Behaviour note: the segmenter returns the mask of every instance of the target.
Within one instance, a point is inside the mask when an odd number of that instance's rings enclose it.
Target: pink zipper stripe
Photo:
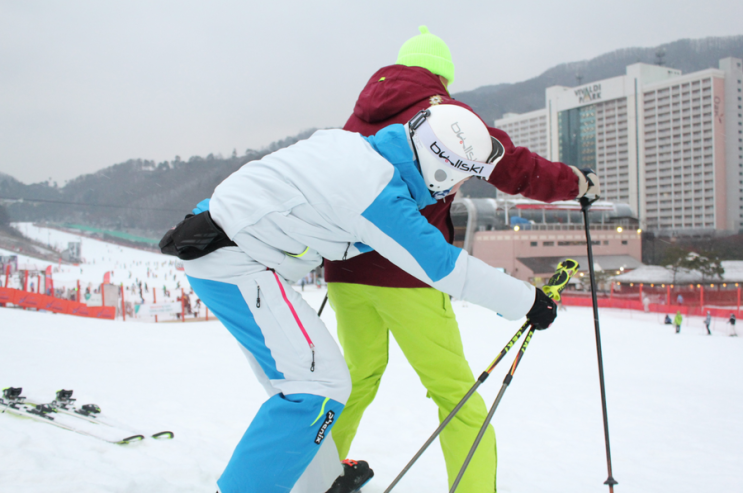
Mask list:
[[[310,348],[312,349],[315,347],[311,339],[306,331],[293,306],[287,297],[284,289],[282,284],[279,279],[276,273],[272,271],[272,272],[275,277],[280,289],[282,296],[284,300],[287,304],[306,340]]]

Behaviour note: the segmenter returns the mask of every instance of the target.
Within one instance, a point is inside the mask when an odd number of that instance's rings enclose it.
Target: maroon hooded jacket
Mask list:
[[[436,104],[453,104],[472,110],[466,105],[451,98],[438,77],[424,68],[393,65],[382,68],[373,75],[359,96],[352,115],[344,126],[345,130],[357,132],[365,136],[373,135],[386,126],[397,123],[405,124],[419,111]],[[515,147],[505,131],[487,126],[490,133],[505,146],[505,155],[495,168],[488,181],[506,194],[521,194],[525,197],[546,202],[574,199],[578,193],[578,178],[566,164],[546,160],[523,147]],[[384,287],[415,288],[429,286],[400,269],[376,252],[370,252],[345,261],[325,261],[325,277],[328,282],[352,283]],[[449,214],[453,196],[424,208],[421,212],[431,224],[437,227],[449,242],[453,241],[453,227]]]

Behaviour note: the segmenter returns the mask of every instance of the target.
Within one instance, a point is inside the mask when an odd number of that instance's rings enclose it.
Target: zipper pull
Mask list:
[[[315,368],[315,354],[314,345],[315,344],[311,345],[312,359],[312,363],[310,368],[311,372],[314,372]]]
[[[261,304],[260,299],[260,287],[258,284],[257,289],[257,294],[256,307],[259,308],[260,308]]]

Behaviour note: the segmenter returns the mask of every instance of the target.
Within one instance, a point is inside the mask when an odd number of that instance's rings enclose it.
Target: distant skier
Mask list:
[[[731,313],[728,322],[731,326],[732,332],[731,336],[737,337],[736,326],[736,317],[735,313]]]
[[[670,315],[666,314],[665,316],[664,323],[666,325],[672,325],[673,323],[671,318]]]
[[[711,320],[711,312],[709,311],[707,311],[706,317],[704,322],[708,335],[712,335],[711,332],[710,328]]]
[[[204,201],[159,243],[163,252],[181,257],[192,289],[242,345],[254,371],[270,396],[259,410],[218,482],[221,492],[293,493],[349,493],[357,490],[374,474],[363,461],[340,462],[331,432],[351,393],[351,381],[345,360],[329,331],[314,311],[291,286],[319,264],[323,258],[339,260],[373,249],[422,281],[446,293],[482,305],[512,321],[527,316],[536,328],[548,328],[556,316],[556,305],[541,290],[501,272],[448,243],[439,230],[428,223],[418,210],[436,202],[431,194],[456,189],[466,178],[490,176],[504,150],[478,117],[466,109],[451,105],[439,105],[417,114],[407,125],[391,125],[368,137],[341,130],[320,130],[308,139],[243,166],[217,186],[211,199]]]
[[[680,309],[676,314],[674,319],[674,323],[677,335],[679,332],[680,334],[681,326],[683,318],[681,314]]]

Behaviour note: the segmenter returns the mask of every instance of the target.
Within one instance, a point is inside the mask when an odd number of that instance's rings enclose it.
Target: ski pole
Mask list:
[[[525,330],[530,326],[528,320],[520,327],[511,339],[501,351],[488,368],[478,378],[475,383],[460,401],[443,421],[393,481],[383,493],[389,493],[397,484],[436,438],[443,430],[470,398],[481,384],[488,378],[490,374],[497,365],[520,338]]]
[[[520,338],[525,330],[531,325],[528,319],[518,330],[485,371],[480,375],[475,383],[434,432],[383,493],[389,493],[408,471],[436,438],[443,430],[479,387],[490,375],[494,369]],[[545,292],[552,297],[556,294],[548,292],[549,289],[555,289],[558,294],[566,285],[572,273],[566,276],[562,273],[565,268],[574,272],[578,267],[578,263],[573,260],[567,260],[560,264],[556,272],[545,287]]]
[[[514,360],[509,371],[505,377],[501,388],[493,404],[490,409],[482,426],[457,476],[450,489],[450,493],[455,492],[485,433],[506,390],[509,385],[522,358],[534,334],[535,329],[532,325]],[[560,301],[560,293],[566,286],[571,277],[577,271],[579,264],[571,258],[559,263],[557,271],[544,287],[545,293],[551,298],[556,301]],[[526,325],[530,325],[528,319]]]
[[[450,493],[455,492],[477,448],[483,437],[506,390],[512,379],[516,369],[533,335],[535,329],[531,327],[511,367],[504,380],[501,388],[492,406],[489,411],[483,424],[450,490]]]
[[[604,484],[609,486],[610,493],[614,492],[614,485],[619,483],[613,478],[612,469],[606,398],[603,366],[602,349],[600,335],[598,308],[592,246],[590,232],[588,211],[592,203],[599,199],[597,195],[592,201],[583,196],[579,201],[581,205],[584,221],[587,247],[588,265],[591,287],[592,301],[596,341],[602,406],[606,453],[608,477]]]
[[[321,315],[328,300],[328,295],[327,292],[320,307],[318,312],[318,316],[322,316]]]

